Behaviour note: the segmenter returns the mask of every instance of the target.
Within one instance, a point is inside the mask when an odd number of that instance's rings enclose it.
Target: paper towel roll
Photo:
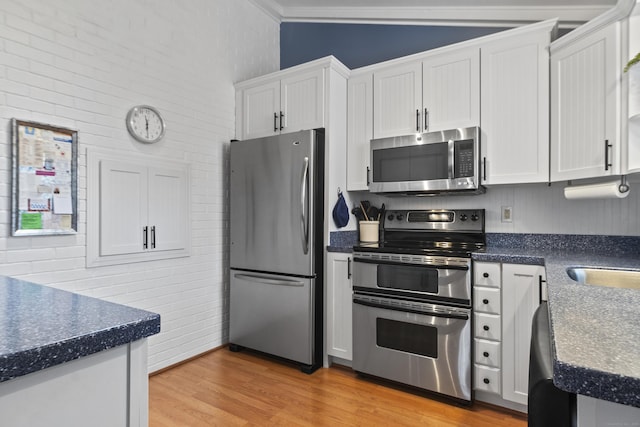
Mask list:
[[[627,197],[630,191],[621,192],[619,188],[621,183],[619,180],[615,181],[588,185],[571,186],[565,187],[564,194],[566,199],[593,199],[616,198],[623,198]]]

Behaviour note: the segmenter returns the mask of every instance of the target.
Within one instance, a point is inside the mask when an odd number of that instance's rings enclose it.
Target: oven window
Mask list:
[[[419,267],[404,265],[395,265],[379,264],[377,267],[377,286],[380,288],[385,288],[412,291],[425,292],[434,294],[438,294],[438,271],[434,268]]]
[[[373,151],[373,181],[378,182],[418,181],[444,179],[448,179],[448,143],[444,142],[394,148],[378,149]]]
[[[425,325],[403,322],[381,318],[376,318],[376,325],[377,345],[381,347],[434,358],[438,357],[437,328]]]

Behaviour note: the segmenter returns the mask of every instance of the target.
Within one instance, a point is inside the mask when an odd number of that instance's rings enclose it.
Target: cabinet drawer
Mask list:
[[[474,327],[475,331],[475,337],[499,341],[501,338],[501,319],[499,315],[479,313],[474,313],[475,325]]]
[[[479,339],[475,339],[475,363],[497,368],[501,368],[501,343],[496,341],[490,341]]]
[[[476,262],[473,264],[474,270],[474,284],[482,286],[498,288],[501,286],[501,272],[499,263],[490,263]]]
[[[485,366],[475,365],[474,368],[474,388],[477,390],[481,390],[492,393],[500,394],[501,373],[500,369]]]
[[[500,289],[494,288],[474,287],[474,311],[493,314],[501,314],[501,300]]]

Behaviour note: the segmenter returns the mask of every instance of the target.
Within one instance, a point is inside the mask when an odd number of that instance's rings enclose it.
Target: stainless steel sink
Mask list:
[[[640,289],[640,271],[619,269],[591,268],[574,267],[566,269],[570,278],[579,283],[584,284],[611,287],[617,288]]]

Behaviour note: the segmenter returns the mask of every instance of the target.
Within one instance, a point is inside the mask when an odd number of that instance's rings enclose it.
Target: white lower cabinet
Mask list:
[[[25,375],[0,384],[0,409],[1,417],[0,425],[15,427],[37,427],[54,426],[77,427],[105,427],[122,426],[139,427],[148,426],[148,384],[147,361],[147,340],[143,339]]]
[[[528,394],[529,351],[533,313],[542,299],[546,299],[545,271],[543,266],[531,265],[474,262],[474,386],[477,399],[521,411],[526,411]]]
[[[503,378],[502,389],[502,397],[507,400],[527,406],[528,392],[529,355],[533,314],[543,298],[542,286],[546,275],[543,266],[530,265],[502,264],[502,276],[503,280],[502,295],[503,314],[502,321]]]
[[[336,357],[346,361],[352,361],[352,288],[351,271],[352,255],[346,253],[328,252],[326,258],[326,329],[327,333],[326,340],[327,355]]]

